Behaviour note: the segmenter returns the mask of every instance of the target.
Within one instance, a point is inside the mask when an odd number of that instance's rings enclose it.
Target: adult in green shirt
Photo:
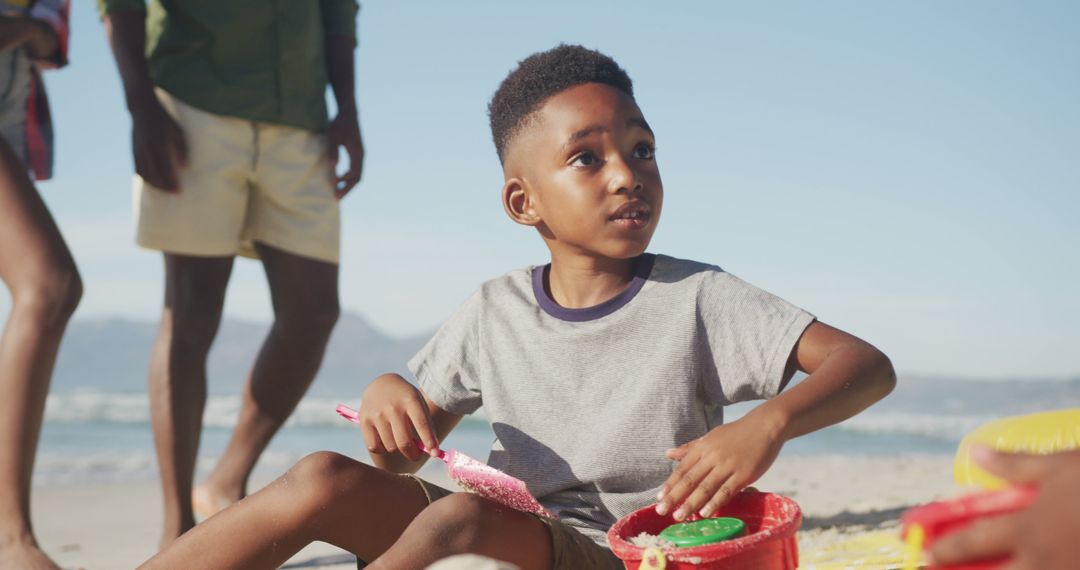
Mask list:
[[[165,303],[151,360],[149,389],[156,449],[163,484],[165,521],[161,544],[166,545],[195,524],[195,510],[205,517],[244,497],[250,474],[260,454],[297,404],[315,376],[338,314],[339,201],[360,179],[363,155],[354,90],[357,3],[351,0],[135,0],[98,0],[132,117],[138,244],[164,253]],[[226,449],[205,483],[192,487],[206,394],[206,357],[220,322],[227,283],[237,254],[260,258],[268,280],[276,318],[247,379],[239,420]],[[337,115],[329,121],[324,97],[328,83],[336,99]],[[336,173],[336,157],[342,147],[350,160],[343,174]]]

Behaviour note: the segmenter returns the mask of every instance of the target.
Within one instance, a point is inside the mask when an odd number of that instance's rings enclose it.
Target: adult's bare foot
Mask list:
[[[230,494],[223,491],[208,483],[205,483],[196,487],[192,493],[192,507],[197,517],[203,520],[209,518],[218,512],[226,508],[242,499],[242,495],[236,494]]]
[[[20,541],[0,544],[0,568],[15,568],[29,570],[61,570],[58,566],[32,541]]]

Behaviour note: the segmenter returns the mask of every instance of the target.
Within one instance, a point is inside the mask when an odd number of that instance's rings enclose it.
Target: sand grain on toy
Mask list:
[[[462,454],[455,454],[450,467],[450,474],[458,485],[468,491],[496,501],[513,509],[549,518],[557,518],[555,515],[543,508],[529,492],[524,482],[508,475],[482,462]]]
[[[632,545],[643,548],[658,548],[663,550],[676,548],[676,545],[672,542],[662,538],[657,535],[653,535],[646,532],[642,532],[628,540]]]

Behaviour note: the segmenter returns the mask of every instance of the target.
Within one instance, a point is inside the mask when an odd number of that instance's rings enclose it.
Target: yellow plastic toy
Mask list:
[[[986,472],[971,460],[970,451],[973,444],[982,444],[999,451],[1036,454],[1047,454],[1071,450],[1080,448],[1080,408],[1075,408],[1006,418],[985,424],[963,438],[958,448],[954,463],[954,479],[959,485],[977,486],[991,491],[1006,486],[1007,482]]]

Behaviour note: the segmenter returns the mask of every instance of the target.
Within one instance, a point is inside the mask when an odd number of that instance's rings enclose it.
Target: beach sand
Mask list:
[[[799,535],[800,551],[804,553],[868,531],[896,529],[899,515],[911,506],[959,494],[951,478],[952,458],[944,456],[865,457],[823,456],[801,457],[782,457],[756,485],[760,490],[783,494],[795,499],[804,510],[804,522]],[[33,499],[33,518],[38,537],[46,551],[65,568],[84,568],[88,570],[133,568],[153,554],[158,537],[161,512],[159,492],[155,482],[131,484],[48,486],[35,487]],[[284,568],[355,569],[354,557],[330,545],[316,543],[294,556]],[[451,484],[434,465],[425,467],[423,475],[441,485]]]

